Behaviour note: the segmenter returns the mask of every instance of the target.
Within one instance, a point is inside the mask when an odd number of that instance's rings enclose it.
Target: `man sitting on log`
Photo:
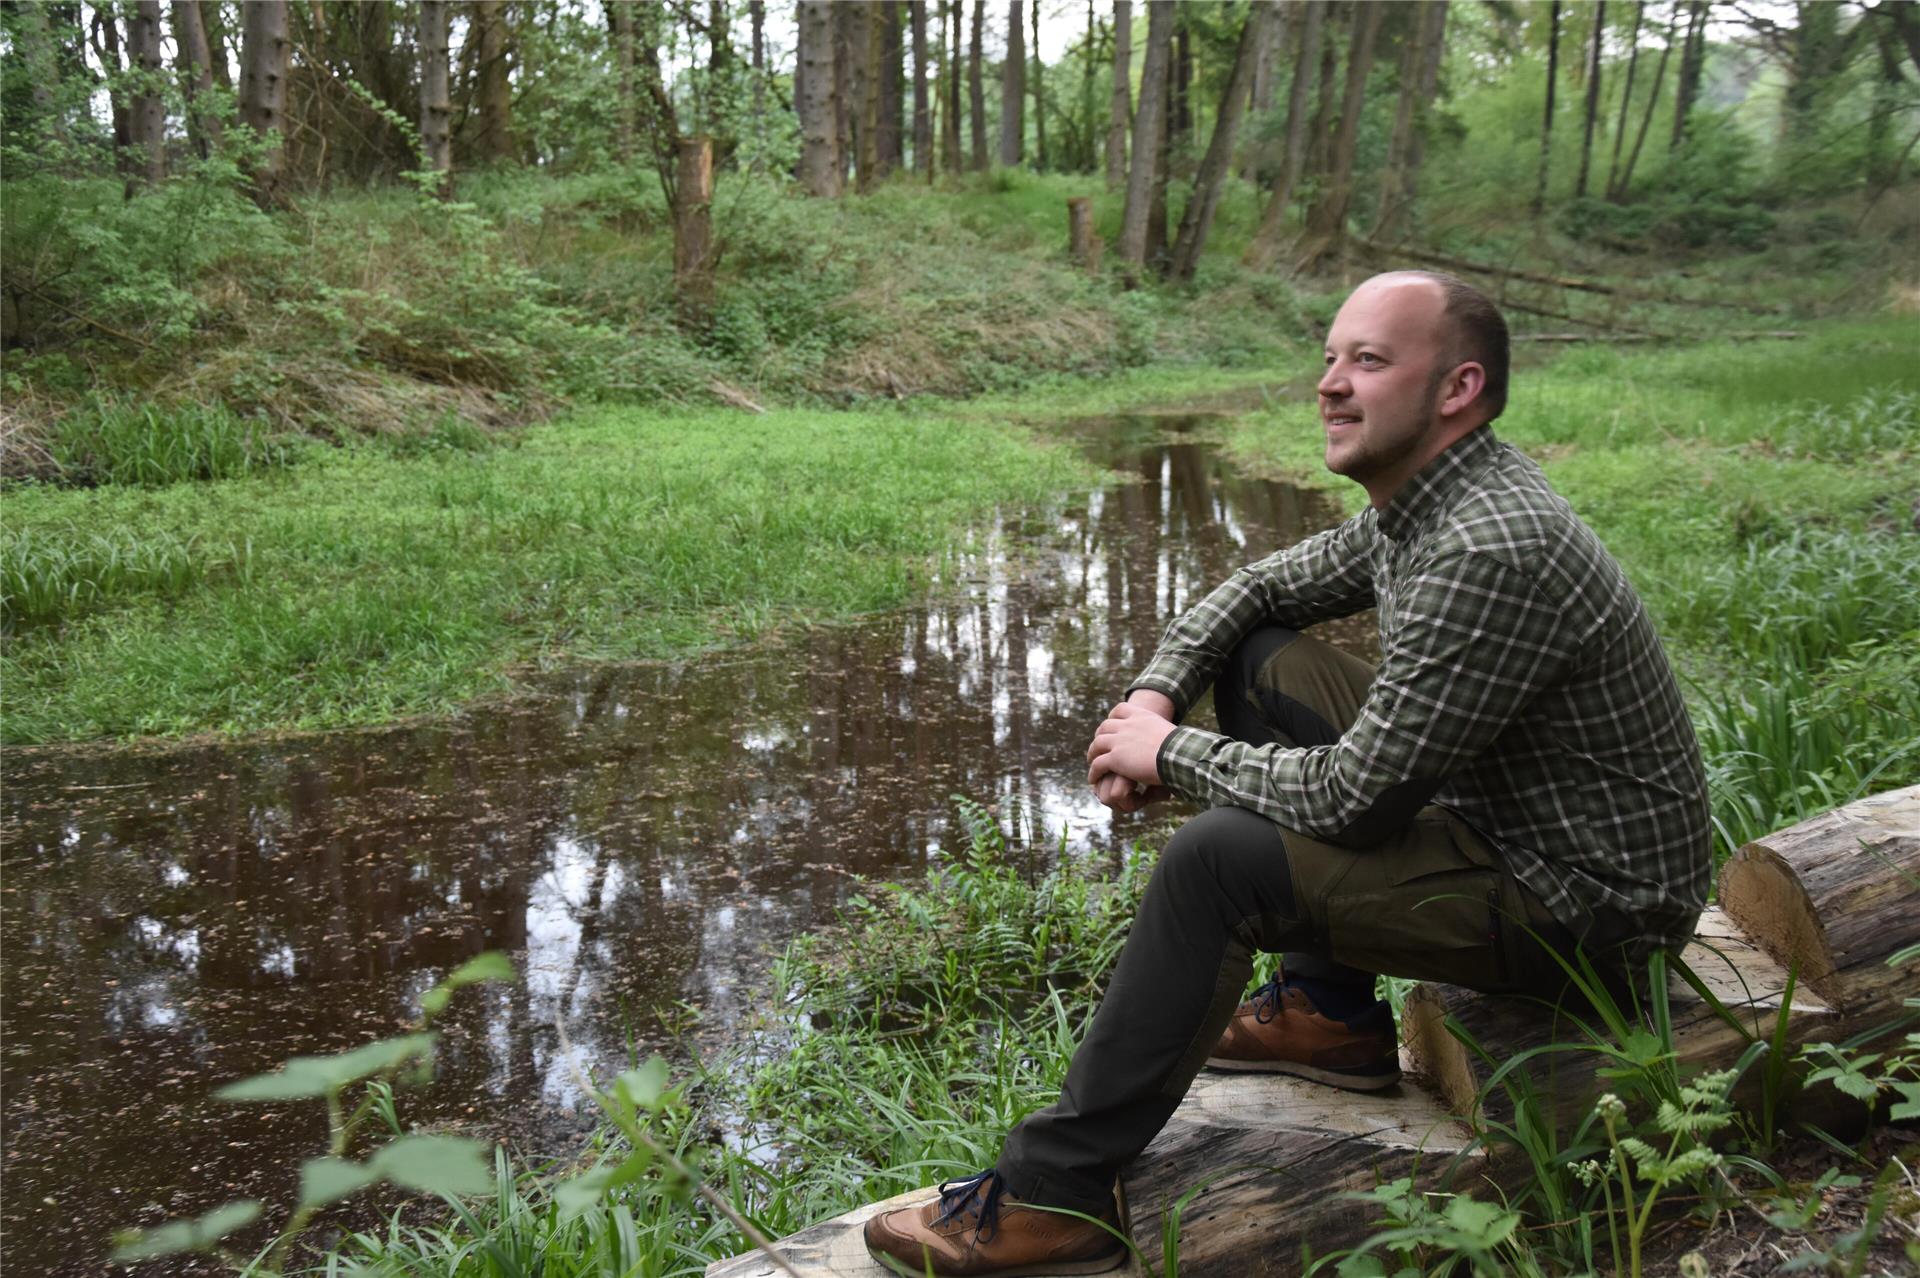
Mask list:
[[[1240,570],[1170,625],[1154,658],[1094,734],[1089,779],[1105,804],[1126,813],[1173,793],[1209,806],[1166,844],[1102,1003],[1056,1102],[1010,1132],[996,1168],[945,1187],[935,1202],[874,1217],[865,1228],[869,1252],[903,1272],[952,1276],[1090,1274],[1119,1266],[1126,1253],[1110,1232],[1049,1206],[1114,1220],[1114,1180],[1165,1124],[1201,1067],[1287,1073],[1346,1089],[1388,1088],[1400,1079],[1393,1013],[1374,993],[1381,972],[1499,992],[1557,993],[1563,973],[1541,945],[1623,969],[1688,941],[1706,896],[1711,864],[1705,781],[1695,736],[1657,636],[1620,568],[1528,458],[1490,431],[1507,400],[1509,337],[1501,312],[1473,286],[1444,274],[1405,271],[1373,277],[1353,292],[1330,328],[1318,390],[1327,468],[1364,486],[1370,507],[1339,526]],[[1304,633],[1304,626],[1376,608],[1382,660],[1377,669]],[[1242,1003],[1255,950],[1284,952],[1282,976]],[[1178,724],[1211,686],[1220,733]]]

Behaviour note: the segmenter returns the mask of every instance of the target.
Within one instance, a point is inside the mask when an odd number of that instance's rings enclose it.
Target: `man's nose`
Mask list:
[[[1317,393],[1324,397],[1337,398],[1350,394],[1351,389],[1348,377],[1338,361],[1328,365],[1317,386]]]

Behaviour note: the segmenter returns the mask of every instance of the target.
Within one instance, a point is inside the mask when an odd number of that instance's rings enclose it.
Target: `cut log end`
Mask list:
[[[1409,991],[1402,1010],[1408,1070],[1427,1084],[1454,1114],[1469,1115],[1474,1111],[1479,1085],[1468,1049],[1446,1027],[1447,1008],[1441,990],[1425,983]]]
[[[1813,902],[1800,878],[1781,856],[1763,844],[1755,843],[1743,847],[1724,866],[1719,886],[1719,901],[1726,914],[1783,969],[1798,972],[1798,980],[1832,1000],[1826,987],[1836,968],[1826,933]]]

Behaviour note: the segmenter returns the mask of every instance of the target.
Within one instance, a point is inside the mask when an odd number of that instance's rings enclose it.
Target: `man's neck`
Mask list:
[[[1384,511],[1408,483],[1434,460],[1475,430],[1480,423],[1461,425],[1449,423],[1434,427],[1435,432],[1420,450],[1412,454],[1388,472],[1361,481],[1369,496],[1369,504],[1377,511]]]

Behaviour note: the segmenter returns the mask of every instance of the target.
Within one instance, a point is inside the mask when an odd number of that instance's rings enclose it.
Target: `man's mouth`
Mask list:
[[[1323,414],[1323,420],[1325,425],[1330,428],[1356,424],[1361,420],[1358,414],[1339,412],[1328,412]]]

